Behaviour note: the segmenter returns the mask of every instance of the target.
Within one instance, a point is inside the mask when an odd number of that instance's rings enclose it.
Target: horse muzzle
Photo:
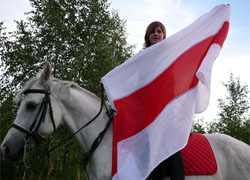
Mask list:
[[[15,147],[12,145],[8,143],[3,143],[5,144],[1,145],[0,149],[3,156],[4,160],[17,161],[22,157],[23,151],[23,145],[16,146],[15,144]]]

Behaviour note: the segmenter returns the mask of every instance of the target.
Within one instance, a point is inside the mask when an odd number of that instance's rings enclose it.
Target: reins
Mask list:
[[[43,158],[48,157],[53,153],[59,150],[63,147],[72,142],[74,136],[97,119],[97,118],[101,113],[103,109],[103,106],[105,106],[107,115],[108,115],[109,119],[104,129],[101,131],[92,144],[91,147],[88,152],[85,153],[83,159],[83,163],[87,178],[89,179],[88,174],[86,170],[86,167],[92,155],[97,148],[101,142],[113,119],[114,114],[115,110],[109,110],[106,105],[104,99],[104,88],[101,84],[101,105],[99,110],[97,114],[89,121],[79,129],[75,132],[63,140],[52,148],[38,156],[32,160],[22,163],[27,167],[31,167],[30,165],[36,162],[40,162]],[[28,136],[32,136],[37,142],[35,134],[40,136],[37,132],[38,129],[41,123],[41,122],[45,120],[45,118],[47,107],[49,104],[50,115],[54,130],[56,129],[53,114],[50,97],[50,91],[35,89],[30,89],[25,91],[25,94],[30,93],[41,93],[45,94],[42,104],[39,109],[39,111],[36,117],[29,130],[27,130],[24,128],[18,125],[14,124],[12,124],[12,128],[13,127],[27,134],[27,135],[25,139],[25,146],[27,146],[26,142],[28,138],[27,139]],[[37,119],[41,113],[42,110],[42,116],[41,114],[40,119],[37,126],[33,132],[32,130],[36,123]],[[25,149],[24,152],[26,151]]]

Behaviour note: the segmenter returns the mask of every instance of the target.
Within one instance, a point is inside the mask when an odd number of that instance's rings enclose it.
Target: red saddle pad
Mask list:
[[[181,151],[183,160],[184,168],[185,175],[211,175],[216,173],[217,171],[217,165],[215,157],[212,149],[209,142],[205,136],[201,134],[197,133],[192,133],[189,139],[188,143],[185,148]]]

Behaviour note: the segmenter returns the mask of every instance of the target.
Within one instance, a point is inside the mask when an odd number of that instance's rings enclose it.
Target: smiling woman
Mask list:
[[[159,42],[166,38],[166,29],[164,25],[160,22],[159,21],[155,21],[148,25],[148,26],[146,30],[145,36],[144,39],[145,39],[144,48],[146,48]]]
[[[157,43],[161,41],[162,40],[163,40],[164,35],[161,28],[159,27],[158,27],[150,34],[149,39],[152,45]]]

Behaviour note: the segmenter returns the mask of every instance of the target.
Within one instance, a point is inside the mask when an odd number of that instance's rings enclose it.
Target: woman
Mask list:
[[[145,39],[144,48],[150,47],[150,46],[155,44],[165,39],[166,37],[166,31],[165,27],[161,22],[155,21],[148,25],[148,26],[146,30],[146,32],[144,38]]]
[[[149,179],[158,180],[163,179],[161,178],[167,175],[170,176],[171,180],[183,180],[185,179],[184,175],[184,171],[182,159],[181,152],[177,152],[157,166],[151,173],[149,177]],[[166,37],[166,30],[164,26],[161,22],[155,21],[154,21],[147,27],[144,39],[145,39],[144,48],[147,48],[165,39]]]

